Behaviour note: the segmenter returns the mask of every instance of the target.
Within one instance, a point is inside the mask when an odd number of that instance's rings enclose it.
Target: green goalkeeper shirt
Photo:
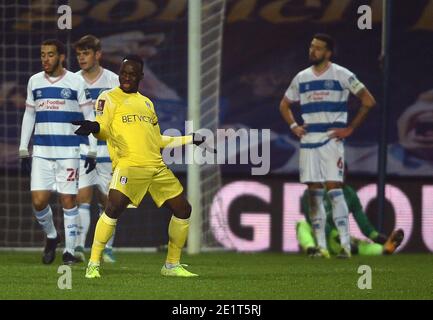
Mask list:
[[[347,185],[343,185],[343,191],[344,195],[349,211],[353,216],[358,226],[363,234],[367,237],[373,240],[377,237],[379,233],[377,231],[370,222],[365,212],[364,212],[359,199],[354,189]],[[327,216],[326,231],[326,235],[328,236],[332,229],[336,228],[333,220],[332,213],[332,205],[328,195],[325,192],[324,199],[324,205]],[[301,210],[309,224],[312,225],[308,214],[310,208],[308,198],[308,190],[306,190],[303,195],[301,199]]]

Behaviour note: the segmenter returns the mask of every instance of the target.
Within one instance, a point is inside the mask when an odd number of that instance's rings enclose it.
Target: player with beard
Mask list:
[[[344,171],[344,139],[350,136],[354,131],[365,119],[369,111],[375,104],[375,100],[368,90],[351,71],[330,61],[334,52],[334,40],[328,34],[316,34],[312,39],[309,50],[309,59],[312,66],[298,73],[292,81],[280,103],[280,112],[292,131],[300,140],[300,181],[308,186],[310,206],[309,215],[318,245],[318,250],[322,256],[329,257],[325,232],[326,216],[323,202],[325,190],[331,201],[333,219],[339,233],[342,248],[339,257],[346,258],[351,257],[350,238],[348,216],[349,212],[344,197],[342,186]],[[350,93],[356,95],[361,101],[362,106],[352,121],[348,123],[347,101]],[[296,122],[291,109],[296,102],[300,105],[304,123],[299,126]]]
[[[62,261],[66,264],[72,264],[78,261],[74,256],[75,243],[77,232],[78,211],[76,199],[78,188],[80,149],[81,138],[76,136],[71,121],[85,119],[90,121],[95,119],[90,95],[81,77],[63,68],[66,52],[64,44],[57,40],[45,40],[41,46],[40,56],[43,70],[29,78],[28,84],[25,114],[23,118],[19,151],[23,172],[28,174],[31,170],[31,191],[33,211],[38,222],[42,227],[46,235],[46,243],[42,260],[44,264],[50,264],[54,261],[56,248],[60,239],[53,222],[53,216],[49,201],[53,188],[59,193],[64,215],[65,239],[65,248]],[[88,152],[84,155],[89,163],[96,155],[97,140],[91,136]],[[34,128],[32,158],[28,148]]]

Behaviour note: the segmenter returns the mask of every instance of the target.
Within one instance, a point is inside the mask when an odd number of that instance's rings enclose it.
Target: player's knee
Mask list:
[[[32,203],[34,210],[38,211],[42,211],[43,210],[48,206],[49,200],[50,199],[44,198],[46,197],[32,195]]]
[[[118,219],[118,218],[122,212],[122,208],[114,203],[109,201],[108,202],[104,212],[109,218],[114,219]]]
[[[176,210],[174,210],[174,215],[178,218],[183,219],[187,219],[190,217],[192,210],[192,209],[191,205],[187,202],[185,202],[183,206],[182,206]]]
[[[186,218],[189,218],[191,214],[192,210],[192,209],[191,205],[187,202],[185,206],[185,214]]]
[[[108,202],[108,198],[107,195],[101,192],[99,192],[99,198],[98,196],[99,201],[98,205],[99,205],[103,208],[105,208]]]
[[[62,195],[61,198],[61,203],[63,208],[66,209],[70,209],[74,208],[77,204],[76,200],[76,196],[74,195]]]
[[[33,199],[33,203],[32,204],[35,211],[41,211],[45,209],[48,205],[48,201],[46,201],[39,199]]]
[[[183,211],[182,214],[184,218],[182,219],[188,219],[191,215],[192,209],[191,205],[187,202],[186,202],[184,207],[182,211]]]

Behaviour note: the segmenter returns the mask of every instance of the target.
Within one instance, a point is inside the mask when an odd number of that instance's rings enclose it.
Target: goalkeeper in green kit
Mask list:
[[[376,230],[372,225],[362,207],[359,199],[354,189],[348,185],[343,184],[343,194],[349,210],[352,213],[355,220],[362,233],[372,241],[358,239],[351,237],[351,254],[368,255],[380,255],[393,254],[404,238],[404,233],[402,229],[394,230],[388,238]],[[310,209],[308,191],[306,190],[301,199],[301,209],[307,220],[298,221],[296,226],[297,238],[299,244],[303,251],[312,257],[329,257],[329,254],[324,254],[318,249],[314,234],[308,214]],[[325,230],[329,253],[337,255],[341,250],[338,231],[334,223],[332,216],[332,205],[329,198],[325,194],[324,205],[327,218]]]

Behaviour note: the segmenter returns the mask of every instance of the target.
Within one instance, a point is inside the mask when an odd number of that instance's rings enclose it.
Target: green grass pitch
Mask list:
[[[267,299],[271,300],[302,299],[433,299],[433,255],[423,254],[401,254],[385,257],[362,257],[356,256],[349,260],[339,260],[335,258],[329,260],[311,259],[303,255],[294,255],[274,253],[254,253],[250,254],[232,253],[207,253],[191,256],[183,254],[183,262],[189,265],[188,269],[199,274],[199,278],[168,278],[160,276],[159,272],[165,257],[165,253],[117,253],[118,263],[102,265],[101,279],[84,279],[85,264],[72,266],[72,290],[60,290],[57,285],[58,279],[61,275],[57,273],[60,261],[60,252],[51,266],[42,265],[40,252],[0,252],[0,299],[119,299],[214,300],[219,299],[228,300]],[[372,271],[372,289],[359,289],[357,285],[360,275],[357,271],[360,265],[369,265]]]

